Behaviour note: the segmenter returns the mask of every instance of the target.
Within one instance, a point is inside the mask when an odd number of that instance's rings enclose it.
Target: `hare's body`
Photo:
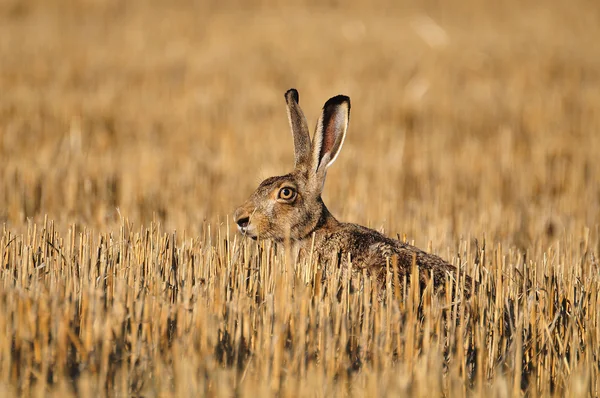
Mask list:
[[[349,260],[352,262],[352,267],[356,270],[366,269],[368,274],[376,276],[379,281],[384,282],[389,264],[390,272],[396,255],[397,271],[401,282],[405,277],[410,281],[410,271],[414,260],[419,268],[421,276],[420,281],[421,285],[426,285],[429,278],[433,276],[433,283],[437,290],[443,289],[447,277],[455,273],[456,269],[438,256],[429,254],[415,247],[388,237],[374,230],[356,224],[346,223],[339,223],[334,231],[315,234],[314,252],[318,255],[319,259],[330,265],[346,267]],[[311,248],[311,242],[304,242],[301,247],[308,252]]]
[[[244,205],[237,209],[234,218],[241,232],[255,239],[270,239],[280,243],[289,239],[302,255],[311,251],[325,267],[346,267],[350,260],[354,271],[366,269],[368,274],[375,276],[381,281],[385,279],[387,267],[396,264],[400,282],[409,278],[413,261],[419,268],[421,285],[433,275],[433,285],[437,291],[443,291],[448,277],[456,275],[456,268],[439,257],[397,240],[389,238],[374,230],[355,224],[338,222],[329,212],[321,198],[326,171],[338,155],[344,140],[349,120],[350,103],[348,97],[342,96],[332,97],[325,105],[311,144],[306,120],[298,104],[298,93],[292,89],[286,93],[290,123],[294,139],[296,166],[292,173],[282,176],[268,178],[262,183]],[[466,277],[466,292],[470,291],[470,279]]]

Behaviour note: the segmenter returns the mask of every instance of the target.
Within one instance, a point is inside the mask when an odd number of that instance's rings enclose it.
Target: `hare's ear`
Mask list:
[[[310,139],[308,125],[305,117],[299,105],[299,96],[298,91],[292,88],[285,93],[285,97],[287,105],[287,110],[289,122],[294,140],[295,156],[295,168],[304,168],[308,166],[310,157]]]
[[[345,138],[349,122],[350,108],[350,98],[341,94],[328,100],[325,104],[321,115],[318,121],[312,144],[311,170],[320,186],[324,183],[327,168],[335,161],[340,151]]]

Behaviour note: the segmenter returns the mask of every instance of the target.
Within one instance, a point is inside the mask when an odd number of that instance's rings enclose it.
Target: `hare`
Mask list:
[[[350,110],[350,98],[341,94],[332,98],[325,103],[311,143],[307,121],[299,105],[299,94],[294,88],[285,93],[288,117],[294,141],[295,155],[295,168],[291,173],[281,176],[271,177],[263,181],[246,202],[235,211],[234,219],[240,232],[254,239],[268,239],[278,242],[288,241],[302,254],[312,252],[324,266],[347,266],[350,260],[353,271],[367,270],[368,275],[374,275],[380,283],[386,279],[386,270],[397,264],[398,283],[409,279],[414,260],[419,268],[420,286],[424,286],[432,275],[434,290],[443,293],[448,275],[458,277],[456,268],[441,258],[362,226],[338,221],[329,211],[321,198],[327,171],[339,155],[348,129]],[[465,296],[470,294],[471,280],[466,276],[465,285]]]

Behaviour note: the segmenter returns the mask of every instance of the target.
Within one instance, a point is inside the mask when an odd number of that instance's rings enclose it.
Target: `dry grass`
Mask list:
[[[305,3],[289,6],[189,2],[41,1],[0,2],[0,224],[0,394],[187,396],[191,395],[370,396],[552,395],[600,396],[600,164],[597,159],[600,148],[600,9],[593,1],[499,2],[421,3]],[[467,308],[444,298],[390,290],[381,303],[370,279],[362,278],[357,291],[341,276],[320,285],[318,263],[291,264],[283,249],[240,241],[226,219],[264,177],[289,171],[293,163],[292,138],[288,131],[282,92],[296,86],[308,119],[315,121],[323,101],[341,92],[353,100],[350,129],[343,151],[328,175],[324,199],[335,216],[403,236],[451,261],[482,284]]]

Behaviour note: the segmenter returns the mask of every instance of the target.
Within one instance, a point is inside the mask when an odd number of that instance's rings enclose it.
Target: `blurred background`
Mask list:
[[[531,244],[579,233],[587,226],[597,232],[600,213],[600,111],[600,6],[596,0],[498,1],[305,1],[276,3],[267,1],[121,1],[1,0],[0,5],[0,223],[19,231],[30,221],[41,221],[46,214],[62,228],[72,224],[103,230],[116,228],[124,217],[138,225],[159,219],[166,228],[198,234],[206,223],[224,223],[264,177],[287,173],[293,166],[293,143],[287,122],[283,92],[296,87],[310,126],[314,126],[324,101],[340,92],[352,98],[351,124],[343,150],[329,172],[324,195],[326,204],[337,218],[366,225],[440,249],[452,246],[461,238],[482,236],[526,250]]]

